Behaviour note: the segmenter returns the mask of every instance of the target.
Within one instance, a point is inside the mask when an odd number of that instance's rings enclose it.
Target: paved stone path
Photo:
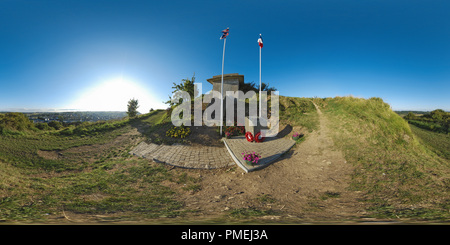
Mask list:
[[[209,146],[197,147],[182,145],[159,145],[152,143],[142,142],[132,150],[130,154],[158,162],[162,162],[174,166],[186,168],[201,169],[212,169],[225,167],[235,165],[230,155],[225,147],[213,147]]]
[[[161,162],[170,165],[184,168],[203,169],[212,169],[230,166],[236,164],[242,168],[245,172],[253,171],[267,166],[291,148],[296,143],[292,139],[280,138],[266,138],[265,142],[257,143],[247,141],[244,136],[236,136],[229,139],[223,138],[225,147],[216,147],[206,146],[198,147],[182,145],[159,145],[152,143],[142,142],[133,149],[130,154],[158,162]],[[256,152],[260,154],[261,158],[257,165],[253,166],[247,165],[243,160],[242,152]]]
[[[248,142],[244,136],[237,136],[230,139],[224,139],[224,143],[233,159],[245,172],[249,172],[266,167],[267,166],[272,163],[284,153],[288,151],[295,144],[294,140],[287,138],[276,138],[274,137],[268,138],[264,141],[259,143],[253,142]],[[243,152],[253,152],[258,153],[261,157],[257,164],[253,166],[247,165],[243,159]]]

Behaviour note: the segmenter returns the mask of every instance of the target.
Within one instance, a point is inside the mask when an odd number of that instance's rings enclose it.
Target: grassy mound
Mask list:
[[[327,115],[332,123],[333,138],[335,143],[344,152],[346,160],[354,166],[351,188],[356,191],[366,192],[367,201],[373,204],[371,211],[374,216],[394,218],[410,217],[428,219],[449,219],[449,207],[450,209],[448,194],[450,183],[449,161],[438,156],[430,151],[419,142],[406,121],[392,111],[389,105],[385,103],[379,98],[364,99],[351,97],[337,97],[332,99],[328,98],[322,101],[323,110]]]
[[[317,111],[311,99],[306,98],[279,96],[279,111],[280,122],[283,124],[288,124],[292,126],[300,126],[305,128],[309,131],[318,130],[319,124]]]
[[[417,127],[414,125],[410,125],[411,128],[414,133],[424,145],[428,146],[429,149],[437,154],[442,157],[448,159],[446,160],[450,160],[450,134],[444,134],[424,129]]]
[[[149,164],[148,160],[132,158],[128,153],[140,138],[134,132],[138,126],[149,125],[160,120],[161,113],[156,111],[131,120],[127,119],[102,123],[88,123],[75,127],[71,127],[71,133],[63,133],[65,129],[45,131],[24,128],[20,131],[9,123],[6,128],[12,132],[23,132],[12,134],[0,134],[0,221],[45,221],[52,218],[62,222],[65,218],[80,217],[102,221],[111,220],[136,220],[160,217],[174,217],[182,214],[178,211],[182,205],[174,199],[174,190],[160,183],[189,184],[193,181],[170,171],[166,166],[159,164]]]

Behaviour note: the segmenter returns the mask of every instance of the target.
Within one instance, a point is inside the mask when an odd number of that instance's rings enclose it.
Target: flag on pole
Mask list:
[[[261,34],[260,35],[260,36],[258,40],[258,43],[261,49],[263,46],[263,40]]]
[[[222,68],[221,85],[221,98],[220,123],[220,135],[222,135],[223,117],[223,81],[224,63],[225,50],[226,40],[227,35],[228,37],[229,32],[229,28],[226,29],[222,31],[222,35],[220,39],[224,39],[223,53],[222,64]]]
[[[229,28],[226,29],[221,32],[223,33],[220,39],[224,39],[228,36],[229,32]]]
[[[263,41],[261,33],[260,36],[258,40],[258,43],[260,47],[259,54],[259,117],[261,117],[262,116],[261,111],[261,79],[261,52],[263,45]]]

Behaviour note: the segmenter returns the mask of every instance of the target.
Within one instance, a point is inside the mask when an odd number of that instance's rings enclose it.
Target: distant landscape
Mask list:
[[[446,159],[450,159],[450,113],[440,109],[438,109],[431,111],[410,111],[396,112],[409,123],[412,131],[421,139],[424,144],[429,146],[432,150]]]
[[[78,111],[74,112],[44,112],[24,113],[27,117],[35,123],[41,123],[45,122],[58,121],[64,123],[86,122],[90,122],[105,121],[110,120],[121,119],[127,115],[125,111],[121,112],[101,111]]]

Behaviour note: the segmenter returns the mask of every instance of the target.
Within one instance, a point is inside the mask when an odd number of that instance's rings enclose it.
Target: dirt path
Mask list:
[[[331,221],[354,220],[364,215],[364,209],[358,201],[360,194],[348,190],[352,168],[345,160],[341,152],[336,149],[330,136],[327,118],[316,105],[319,114],[320,130],[307,135],[305,141],[293,147],[289,153],[284,155],[281,159],[264,169],[255,172],[245,173],[237,167],[215,170],[189,170],[189,174],[202,179],[201,183],[202,189],[194,193],[186,193],[179,197],[186,203],[186,209],[199,211],[195,214],[198,218],[217,217],[224,215],[227,210],[246,208],[254,208],[260,210],[270,210],[275,211],[276,215],[262,217],[266,219],[287,219],[303,221]]]

